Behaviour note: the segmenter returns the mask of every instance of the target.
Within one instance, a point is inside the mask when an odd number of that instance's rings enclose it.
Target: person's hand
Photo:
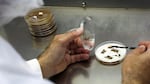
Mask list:
[[[59,73],[63,71],[69,64],[85,60],[88,60],[89,58],[89,51],[84,49],[81,42],[80,38],[79,38],[80,36],[83,32],[83,28],[77,28],[79,29],[62,34],[58,35],[57,34],[54,38],[51,44],[46,50],[38,59],[41,66],[42,71],[43,75],[43,77],[49,77]]]
[[[139,46],[134,50],[129,53],[125,59],[123,63],[122,72],[122,76],[123,84],[150,84],[150,41],[147,41],[139,43]]]

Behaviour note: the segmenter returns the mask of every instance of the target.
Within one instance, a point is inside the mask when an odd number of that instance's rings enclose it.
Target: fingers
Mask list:
[[[68,47],[70,49],[74,49],[72,50],[79,48],[83,48],[82,42],[80,38],[77,38],[71,42],[70,43]]]
[[[143,41],[138,44],[140,45],[144,45],[146,46],[150,45],[150,41]]]
[[[90,51],[83,48],[79,48],[76,50],[75,51],[76,54],[83,53],[89,54],[90,52]]]
[[[141,45],[139,46],[135,49],[130,52],[129,54],[139,55],[145,52],[146,48],[146,46],[145,45]]]
[[[146,53],[150,53],[150,43],[147,48]]]
[[[88,60],[89,58],[89,54],[79,54],[77,55],[72,55],[71,58],[71,63],[73,63],[81,61]]]
[[[144,42],[141,42],[140,41],[139,46],[142,45],[146,46],[146,48],[145,52],[150,44],[150,41],[142,41]]]
[[[74,40],[74,43],[77,44],[78,47],[83,47],[82,41],[81,38],[78,38]]]
[[[64,38],[63,39],[67,42],[69,42],[75,39],[80,36],[83,32],[83,28],[78,28],[75,30],[71,31],[64,34]]]
[[[66,46],[64,47],[68,46],[69,43],[74,40],[78,38],[83,32],[83,28],[79,28],[77,29],[63,34],[56,35],[53,41],[55,43],[57,43],[57,45]]]
[[[150,46],[149,44],[145,53],[144,53],[142,58],[149,59],[150,59]],[[149,62],[148,61],[148,63],[149,63]]]
[[[83,48],[77,48],[79,49],[71,50],[70,49],[71,53],[70,52],[71,55],[78,54],[82,54],[80,53],[85,54],[89,54],[90,52],[90,51]]]

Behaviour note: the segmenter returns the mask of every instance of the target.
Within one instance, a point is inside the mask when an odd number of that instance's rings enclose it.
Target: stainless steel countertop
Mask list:
[[[15,19],[6,25],[1,28],[0,29],[0,33],[5,39],[9,41],[22,56],[24,58],[27,60],[30,59],[37,57],[40,53],[42,53],[50,42],[52,38],[55,34],[63,33],[69,30],[69,29],[79,27],[79,24],[84,16],[91,16],[96,24],[94,28],[96,35],[96,45],[97,45],[102,42],[107,41],[113,40],[121,42],[128,46],[137,46],[138,42],[144,40],[150,40],[149,35],[150,37],[150,10],[148,9],[130,9],[100,8],[91,8],[85,9],[74,7],[48,7],[53,13],[55,17],[55,20],[57,24],[57,30],[50,38],[34,39],[29,33],[27,24],[25,22],[23,17],[19,17]],[[63,72],[51,78],[54,81],[58,84],[121,84],[121,64],[112,66],[107,66],[103,65],[95,59],[94,53],[94,49],[91,53],[91,57],[89,61],[87,61],[76,63],[71,65]]]

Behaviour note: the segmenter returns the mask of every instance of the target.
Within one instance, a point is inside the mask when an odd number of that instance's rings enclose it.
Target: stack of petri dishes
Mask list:
[[[31,35],[38,37],[44,37],[49,35],[56,31],[57,27],[56,28],[56,24],[54,20],[54,17],[50,10],[46,8],[37,8],[35,9],[34,9],[28,12],[26,16],[25,15],[25,19],[29,27],[29,32],[30,30]]]

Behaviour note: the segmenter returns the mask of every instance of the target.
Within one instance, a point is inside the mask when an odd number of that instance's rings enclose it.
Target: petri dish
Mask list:
[[[124,47],[126,46],[122,43],[117,41],[105,41],[107,42],[103,42],[98,45],[95,49],[95,55],[97,60],[98,60],[103,64],[109,65],[113,65],[121,63],[125,57],[127,52],[127,49],[125,48],[121,48],[111,47],[113,46],[117,46]]]
[[[28,27],[29,31],[31,34],[32,35],[36,37],[43,37],[51,35],[54,31],[55,33],[56,28],[56,24],[54,20],[54,17],[52,13],[49,9],[45,8],[36,8],[34,9],[33,9],[27,13],[26,17],[25,15],[25,20],[27,23],[29,27],[29,29]]]

